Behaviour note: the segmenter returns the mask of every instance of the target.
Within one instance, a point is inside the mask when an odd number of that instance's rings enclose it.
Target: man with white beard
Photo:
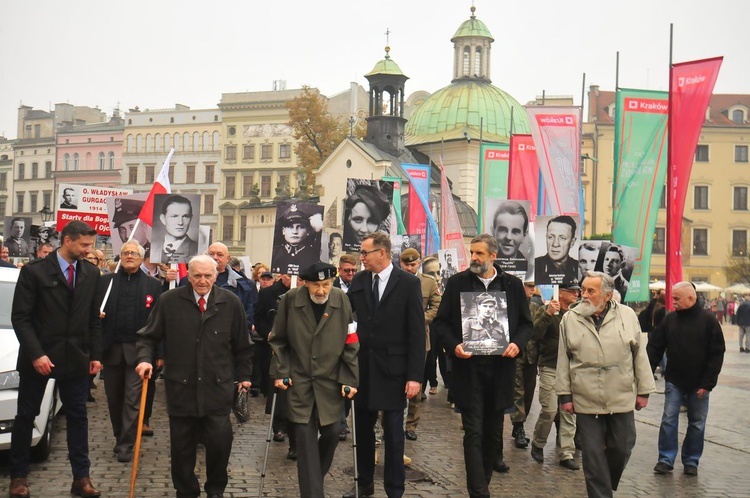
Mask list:
[[[616,490],[636,440],[634,412],[647,406],[649,394],[656,391],[637,316],[633,310],[613,300],[614,279],[605,273],[589,271],[582,283],[582,298],[580,303],[565,314],[561,322],[557,366],[556,389],[563,411],[577,416],[577,428],[581,439],[582,457],[588,497],[611,497]]]

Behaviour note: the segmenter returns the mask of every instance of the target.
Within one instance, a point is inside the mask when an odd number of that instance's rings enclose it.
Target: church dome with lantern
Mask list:
[[[472,5],[470,18],[462,23],[451,40],[454,44],[454,59],[453,78],[451,84],[437,91],[424,101],[411,115],[405,129],[407,146],[411,146],[460,139],[479,139],[481,131],[483,141],[508,143],[511,133],[529,133],[529,128],[525,108],[508,93],[492,85],[490,77],[492,43],[494,39],[486,26],[475,14],[476,9]]]

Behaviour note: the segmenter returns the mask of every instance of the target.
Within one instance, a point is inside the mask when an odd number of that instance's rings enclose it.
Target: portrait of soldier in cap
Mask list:
[[[119,254],[122,245],[130,239],[131,233],[136,230],[131,239],[138,242],[145,250],[145,257],[148,258],[150,254],[151,242],[151,228],[143,222],[136,224],[142,207],[148,194],[136,194],[129,196],[108,198],[106,202],[107,206],[107,210],[110,218],[110,227],[112,235],[111,240],[114,254]]]
[[[462,292],[460,296],[462,307],[462,335],[464,343],[464,349],[478,355],[491,355],[502,354],[509,343],[507,311],[505,292]]]
[[[323,207],[311,203],[287,202],[278,205],[277,210],[276,225],[271,263],[271,272],[290,275],[299,275],[300,270],[308,267],[320,260],[321,240],[321,233],[323,225]]]

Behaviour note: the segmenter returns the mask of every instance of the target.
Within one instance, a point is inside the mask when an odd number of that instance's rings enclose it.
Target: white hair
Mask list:
[[[190,260],[188,264],[188,271],[191,273],[195,264],[210,264],[213,270],[213,274],[215,275],[218,273],[218,269],[217,264],[215,260],[209,256],[205,255],[197,255]]]
[[[596,271],[589,271],[586,273],[586,277],[595,278],[601,278],[601,290],[604,294],[609,293],[613,293],[615,289],[615,283],[613,277],[604,272]]]

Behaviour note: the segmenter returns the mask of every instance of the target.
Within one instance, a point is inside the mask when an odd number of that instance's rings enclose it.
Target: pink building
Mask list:
[[[92,185],[104,187],[120,187],[122,175],[122,154],[124,123],[117,109],[109,122],[92,124],[74,125],[65,129],[57,130],[56,142],[55,190],[59,190],[58,185],[64,183]],[[55,192],[56,199],[60,199],[60,192]]]

